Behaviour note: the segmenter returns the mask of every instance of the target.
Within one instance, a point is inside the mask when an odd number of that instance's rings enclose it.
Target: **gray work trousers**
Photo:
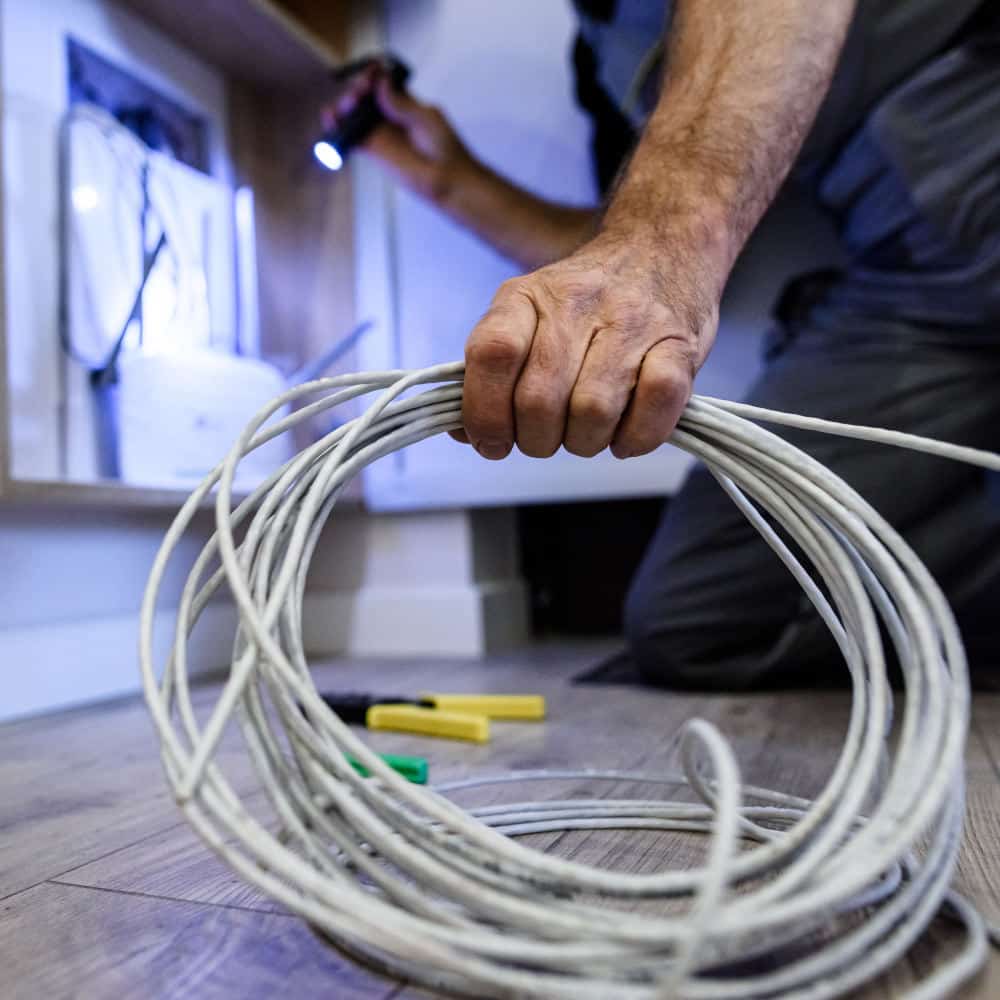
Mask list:
[[[788,571],[703,468],[696,468],[668,507],[630,588],[625,611],[626,637],[644,681],[666,687],[743,689],[760,684],[809,681],[815,674],[846,670],[831,636]],[[882,426],[994,451],[1000,450],[1000,345],[993,343],[951,345],[945,333],[911,328],[889,333],[802,331],[773,358],[747,397],[752,404],[842,421]],[[965,632],[971,660],[1000,668],[1000,477],[979,469],[886,446],[771,427],[835,471],[869,501],[905,537],[943,587]]]

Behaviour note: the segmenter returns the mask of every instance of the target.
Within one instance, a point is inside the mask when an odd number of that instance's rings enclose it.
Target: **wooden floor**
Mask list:
[[[414,999],[429,995],[361,968],[321,941],[304,923],[249,887],[216,860],[188,830],[166,792],[145,706],[136,699],[0,727],[0,995],[6,1000],[184,998],[240,1000],[278,995]],[[493,741],[484,747],[388,734],[369,734],[377,749],[428,756],[433,780],[513,768],[602,766],[661,771],[671,766],[671,737],[684,720],[695,714],[719,724],[735,747],[747,781],[809,796],[821,788],[841,743],[849,697],[840,693],[684,696],[617,687],[567,685],[566,678],[601,659],[606,647],[545,646],[485,663],[334,663],[317,670],[319,687],[390,690],[541,691],[549,697],[550,719],[542,724],[494,724]],[[1000,923],[1000,694],[977,697],[968,756],[970,817],[957,883],[986,916]],[[650,871],[698,857],[699,845],[672,834],[598,831],[536,836],[535,844],[564,856],[627,870]],[[954,933],[943,921],[897,969],[862,995],[869,997],[896,996],[954,944]],[[591,792],[607,796],[625,789],[540,784],[525,788],[466,792],[464,803]],[[989,969],[961,994],[981,1000],[1000,997],[1000,960],[994,952]],[[221,749],[222,765],[244,790],[254,786],[236,737]],[[632,794],[663,794],[663,789],[628,787]],[[210,705],[216,689],[206,688],[197,697]]]

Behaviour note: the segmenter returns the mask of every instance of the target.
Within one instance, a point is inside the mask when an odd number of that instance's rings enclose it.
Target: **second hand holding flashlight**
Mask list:
[[[384,119],[373,89],[358,100],[358,104],[332,128],[328,130],[314,146],[314,154],[319,162],[329,170],[335,171],[341,168],[351,149],[363,142]],[[334,79],[343,82],[373,66],[378,67],[388,78],[392,87],[397,90],[403,89],[410,75],[410,68],[398,58],[389,54],[364,57],[345,66],[335,72]]]

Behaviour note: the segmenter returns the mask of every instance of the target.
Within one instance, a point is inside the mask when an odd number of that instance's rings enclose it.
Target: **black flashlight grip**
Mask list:
[[[345,156],[350,149],[362,143],[384,118],[378,104],[374,92],[363,96],[352,111],[343,118],[328,136],[340,153]]]
[[[354,109],[343,118],[325,137],[345,159],[350,149],[362,143],[384,118],[374,93],[370,92],[360,99]],[[379,55],[359,60],[337,71],[334,75],[336,80],[343,81],[367,69],[373,64],[381,67],[395,89],[403,89],[410,74],[409,67],[398,58],[390,55]]]

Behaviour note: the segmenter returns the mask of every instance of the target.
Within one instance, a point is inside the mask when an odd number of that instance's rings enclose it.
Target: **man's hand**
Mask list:
[[[385,119],[366,140],[361,149],[374,157],[405,187],[434,202],[442,202],[463,180],[464,176],[475,171],[478,166],[445,116],[438,108],[421,103],[406,93],[394,89],[388,77],[375,65],[351,79],[342,93],[323,112],[324,127],[330,128],[350,113],[361,99],[372,92]]]
[[[473,157],[443,112],[393,88],[384,73],[374,66],[354,77],[335,101],[323,110],[324,127],[330,128],[352,111],[360,99],[372,91],[386,120],[375,129],[362,146],[362,150],[377,160],[397,181],[491,244],[496,250],[527,268],[539,267],[572,251],[590,234],[597,213],[593,209],[557,204],[540,198],[512,184]]]
[[[514,444],[529,457],[550,457],[562,444],[573,454],[589,457],[609,447],[619,459],[648,453],[668,439],[690,395],[693,379],[708,353],[716,333],[719,289],[690,265],[672,275],[667,268],[699,250],[695,234],[678,235],[672,251],[645,239],[639,226],[626,235],[606,231],[563,260],[504,283],[467,342],[463,416],[466,433],[455,436],[470,441],[486,459],[505,458]]]
[[[548,457],[562,444],[575,455],[592,456],[608,446],[620,458],[650,452],[669,437],[691,393],[692,383],[714,340],[720,298],[734,260],[787,173],[825,93],[854,10],[854,0],[730,0],[726,4],[679,0],[674,5],[662,92],[630,164],[606,210],[597,236],[561,261],[504,284],[467,342],[462,434],[485,458],[502,459],[515,443],[528,456]]]

